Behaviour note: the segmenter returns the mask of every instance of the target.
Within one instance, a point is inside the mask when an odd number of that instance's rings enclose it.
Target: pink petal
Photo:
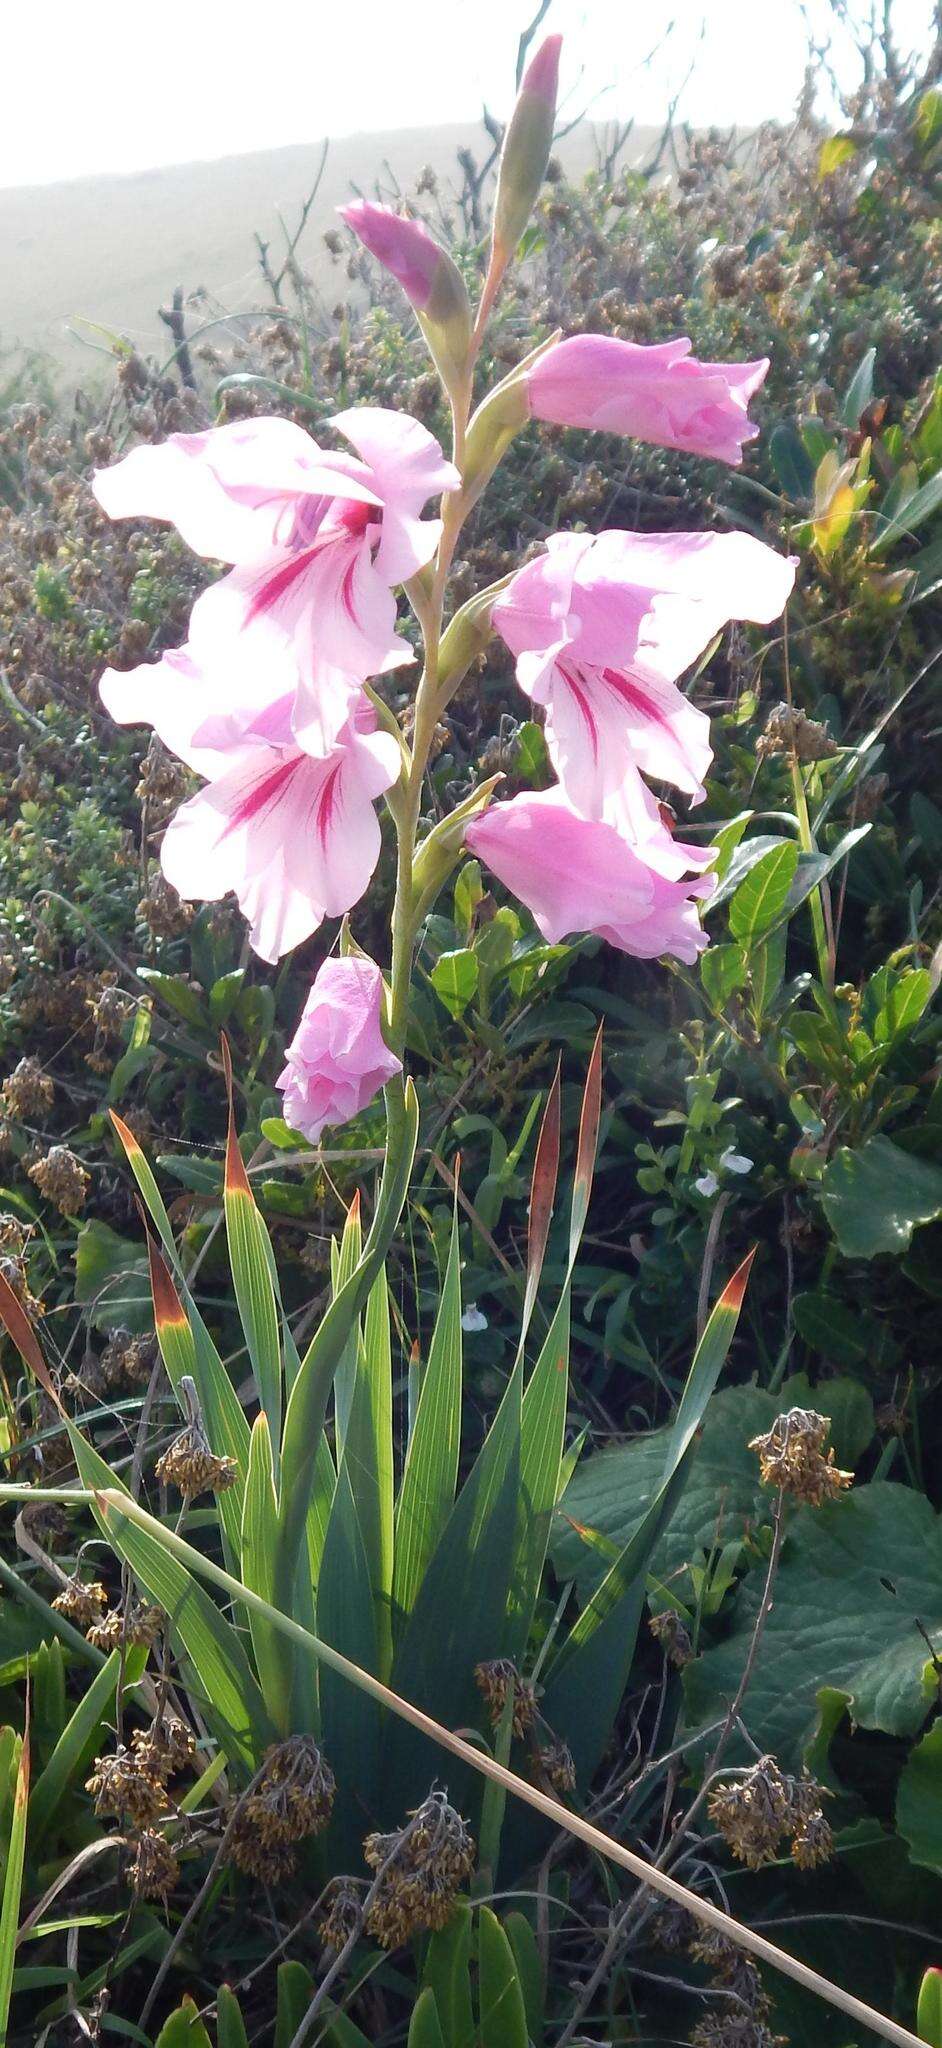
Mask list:
[[[367,1105],[384,1083],[401,1070],[401,1062],[388,1048],[381,1033],[382,977],[376,964],[360,955],[343,959],[329,958],[319,970],[305,1004],[299,1026],[287,1050],[286,1063],[277,1085],[284,1090],[285,1119],[316,1143],[325,1125],[341,1125]]]

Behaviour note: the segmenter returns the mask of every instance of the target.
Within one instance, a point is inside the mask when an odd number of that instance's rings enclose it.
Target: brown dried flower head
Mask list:
[[[751,1440],[749,1448],[758,1453],[762,1483],[780,1488],[799,1501],[815,1507],[833,1499],[853,1482],[853,1474],[835,1467],[833,1448],[824,1456],[823,1447],[830,1428],[830,1420],[814,1411],[794,1408],[777,1417],[770,1431]]]
[[[127,1871],[129,1885],[135,1896],[141,1899],[165,1901],[179,1881],[180,1867],[175,1851],[160,1832],[154,1829],[146,1828],[138,1835]]]
[[[737,1859],[756,1869],[773,1860],[793,1817],[792,1786],[772,1756],[765,1756],[738,1779],[717,1787],[709,1796],[708,1813]]]
[[[51,1077],[45,1073],[39,1061],[34,1056],[23,1056],[0,1088],[0,1097],[8,1114],[15,1119],[25,1119],[41,1114],[52,1106],[55,1091]]]
[[[158,1460],[155,1467],[157,1478],[162,1485],[176,1487],[187,1501],[208,1490],[216,1492],[225,1490],[235,1483],[238,1468],[233,1458],[213,1455],[200,1421],[193,1420],[181,1431]]]
[[[96,1647],[107,1653],[123,1644],[127,1646],[151,1646],[161,1631],[165,1617],[159,1606],[132,1600],[124,1607],[111,1608],[86,1631],[88,1640]]]
[[[80,1629],[86,1632],[99,1618],[109,1602],[107,1593],[101,1582],[85,1582],[76,1574],[68,1580],[52,1603],[53,1609]]]
[[[110,1387],[123,1380],[135,1385],[147,1385],[157,1357],[156,1341],[152,1336],[134,1335],[123,1327],[112,1332],[101,1354],[100,1363],[105,1384]]]
[[[28,1176],[43,1196],[68,1218],[77,1214],[84,1208],[91,1177],[75,1153],[68,1146],[56,1144],[27,1168]]]
[[[683,1668],[690,1660],[693,1654],[692,1644],[689,1632],[674,1609],[667,1608],[649,1617],[650,1632],[661,1646],[670,1663],[677,1669]]]
[[[244,1802],[229,1841],[229,1857],[238,1869],[255,1875],[288,1874],[283,1852],[290,1852],[299,1841],[322,1831],[330,1819],[335,1793],[335,1778],[313,1736],[295,1736],[268,1750],[263,1773],[251,1795]],[[270,1853],[277,1852],[272,1864]]]
[[[122,1744],[113,1754],[97,1758],[92,1776],[87,1780],[87,1789],[93,1796],[96,1814],[126,1818],[139,1827],[146,1827],[166,1811],[168,1802],[162,1783],[151,1774],[131,1751]]]
[[[759,759],[793,753],[799,762],[807,763],[836,756],[841,751],[830,735],[825,724],[810,718],[800,709],[790,707],[784,702],[774,707],[770,713],[763,733],[756,742],[756,754]]]
[[[366,1930],[384,1947],[391,1950],[404,1944],[416,1931],[442,1929],[449,1920],[459,1890],[474,1870],[475,1845],[466,1825],[443,1792],[436,1790],[412,1813],[404,1829],[392,1834],[370,1834],[364,1844],[364,1855],[369,1868],[383,1873],[366,1915]]]
[[[187,1767],[194,1759],[196,1752],[196,1740],[188,1724],[177,1716],[165,1712],[157,1718],[147,1731],[136,1731],[132,1738],[132,1747],[135,1755],[149,1774],[165,1783]]]
[[[522,1678],[511,1660],[503,1658],[477,1664],[474,1674],[476,1684],[486,1706],[492,1725],[497,1728],[503,1716],[509,1692],[513,1693],[512,1731],[515,1738],[520,1739],[533,1727],[537,1714],[537,1697],[534,1687]]]
[[[544,1779],[556,1796],[562,1798],[574,1792],[576,1788],[576,1769],[572,1752],[565,1742],[555,1739],[538,1747],[534,1760],[538,1775]]]
[[[326,1894],[319,1917],[319,1930],[325,1948],[336,1953],[343,1949],[349,1939],[360,1930],[362,1915],[362,1894],[352,1879],[344,1877],[334,1881]]]

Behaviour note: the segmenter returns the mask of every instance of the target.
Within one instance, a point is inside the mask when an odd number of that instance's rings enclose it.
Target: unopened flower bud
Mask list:
[[[422,221],[398,215],[392,209],[359,199],[340,209],[341,215],[366,248],[396,278],[413,307],[432,356],[447,389],[451,390],[466,377],[472,326],[471,308],[465,284],[451,257],[438,245]]]
[[[493,248],[495,256],[505,264],[510,259],[526,227],[549,162],[554,130],[561,36],[553,34],[544,40],[528,67],[504,137],[493,218]]]

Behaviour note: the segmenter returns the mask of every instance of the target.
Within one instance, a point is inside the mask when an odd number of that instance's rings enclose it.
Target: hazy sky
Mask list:
[[[30,0],[4,8],[0,55],[7,82],[0,128],[0,186],[50,181],[95,172],[123,172],[365,131],[474,119],[485,97],[496,113],[507,112],[517,37],[536,0],[283,0],[267,9],[252,0],[160,0],[156,8],[131,0]],[[598,117],[634,114],[642,124],[659,120],[696,47],[697,66],[681,103],[681,113],[698,125],[788,116],[801,86],[806,37],[797,0],[662,0],[661,6],[638,6],[634,0],[555,0],[545,24],[566,34],[564,85],[573,111],[589,103]],[[932,0],[897,0],[900,42],[923,40]],[[830,18],[829,0],[806,0],[816,25]],[[641,69],[646,53],[674,22],[650,69]]]

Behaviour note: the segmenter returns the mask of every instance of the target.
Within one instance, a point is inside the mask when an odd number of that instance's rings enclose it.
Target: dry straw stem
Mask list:
[[[776,1969],[898,2048],[923,2048],[918,2037],[658,1869],[595,1826],[431,1718],[360,1667],[268,1603],[157,1520],[131,1498],[115,1489],[88,1491],[1,1486],[0,1499],[87,1499],[109,1523],[129,1520],[146,1530],[193,1572],[212,1581],[236,1601],[251,1608],[317,1658],[483,1776],[495,1782],[602,1857],[628,1871],[638,1881],[684,1909],[771,1968]]]

